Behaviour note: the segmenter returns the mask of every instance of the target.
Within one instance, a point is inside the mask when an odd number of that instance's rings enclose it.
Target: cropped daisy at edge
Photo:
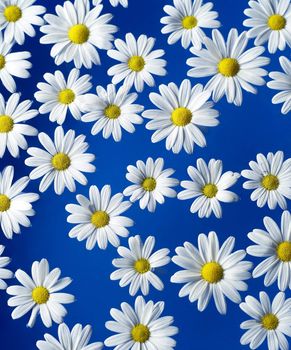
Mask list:
[[[3,256],[2,255],[4,251],[5,247],[2,245],[0,245],[0,290],[5,290],[7,287],[6,279],[10,279],[14,276],[13,272],[8,269],[7,266],[8,265],[10,264],[11,260],[9,257]]]

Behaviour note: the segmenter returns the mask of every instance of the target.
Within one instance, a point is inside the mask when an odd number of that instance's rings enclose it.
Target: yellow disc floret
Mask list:
[[[51,161],[52,165],[55,169],[59,171],[63,171],[69,168],[71,161],[68,155],[64,153],[58,153],[53,156]]]
[[[82,24],[76,24],[70,28],[68,32],[68,36],[71,42],[72,42],[75,44],[83,44],[88,41],[90,34],[89,28],[86,25]]]
[[[14,124],[14,122],[12,118],[6,115],[0,115],[0,133],[7,133],[13,130]]]
[[[70,89],[64,89],[60,91],[58,95],[58,99],[60,103],[67,105],[71,104],[75,99],[75,93]]]
[[[207,198],[211,198],[215,197],[218,191],[218,189],[216,185],[214,184],[207,184],[202,188],[202,192]]]
[[[142,258],[134,262],[134,268],[138,273],[143,274],[149,271],[150,271],[151,267],[149,261],[146,259]]]
[[[128,66],[132,71],[139,72],[143,70],[145,65],[145,61],[143,57],[139,56],[132,56],[128,61]]]
[[[4,212],[6,211],[10,208],[11,202],[11,201],[8,196],[4,195],[5,194],[0,194],[0,212]]]
[[[141,185],[142,185],[142,186],[145,191],[149,191],[149,192],[153,191],[156,187],[156,181],[155,179],[151,177],[148,177],[144,179]]]
[[[91,217],[91,223],[97,228],[101,228],[106,226],[109,224],[110,218],[108,214],[104,211],[97,211],[93,213]]]
[[[234,77],[239,72],[240,68],[240,66],[237,60],[233,58],[222,58],[218,64],[218,70],[223,76],[228,77]]]
[[[275,330],[278,326],[279,322],[278,317],[274,314],[270,313],[265,315],[261,318],[261,323],[264,328],[268,330]]]
[[[286,20],[283,16],[278,14],[273,14],[275,15],[271,15],[268,20],[268,25],[270,29],[278,31],[284,29],[286,25]]]
[[[7,6],[4,11],[4,15],[5,19],[9,22],[17,22],[22,16],[22,12],[20,8],[18,6],[14,5],[9,5],[11,6]]]
[[[174,109],[171,115],[171,119],[174,125],[183,127],[184,126],[188,125],[191,122],[192,118],[192,112],[187,108],[183,107],[179,107],[175,109]]]
[[[120,116],[121,112],[121,110],[119,106],[112,104],[106,107],[104,111],[105,116],[110,119],[116,119]]]
[[[42,286],[38,286],[32,290],[32,298],[35,303],[40,304],[44,304],[48,301],[50,296],[49,292],[46,288]]]
[[[144,343],[150,338],[150,332],[148,327],[142,324],[138,324],[132,328],[131,333],[132,338],[135,342]]]
[[[283,241],[285,242],[281,242],[277,247],[277,255],[280,260],[284,262],[291,262],[291,242],[289,241]]]
[[[6,61],[4,56],[0,54],[0,69],[3,69],[5,67]]]
[[[201,269],[201,275],[203,279],[209,283],[216,283],[220,281],[223,277],[224,273],[222,266],[219,263],[215,262],[209,262],[205,264],[204,264]]]
[[[267,174],[269,175],[264,176],[261,181],[261,185],[267,190],[271,191],[272,190],[276,190],[279,186],[279,180],[277,176],[271,174]]]
[[[197,26],[198,21],[196,17],[192,16],[185,16],[182,20],[182,24],[183,28],[188,30],[191,29],[192,29]]]

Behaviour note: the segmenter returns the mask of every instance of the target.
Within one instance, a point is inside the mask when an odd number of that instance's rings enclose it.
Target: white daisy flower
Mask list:
[[[228,102],[233,103],[239,107],[242,103],[243,98],[242,93],[242,89],[254,94],[258,91],[253,85],[261,86],[265,84],[263,77],[269,73],[260,67],[269,64],[270,59],[261,55],[265,50],[262,46],[256,47],[246,50],[248,39],[245,31],[239,35],[236,29],[231,29],[226,42],[220,32],[216,28],[212,32],[212,39],[205,37],[203,41],[207,49],[198,50],[193,47],[189,50],[197,57],[189,58],[186,63],[192,67],[188,72],[188,76],[199,78],[213,76],[206,85],[204,89],[212,91],[212,97],[215,102],[219,101],[225,94]]]
[[[16,90],[16,85],[15,81],[13,77],[22,78],[29,78],[31,74],[27,71],[33,66],[28,60],[31,56],[30,52],[26,51],[16,52],[11,52],[12,46],[13,48],[13,43],[6,43],[3,39],[3,35],[0,29],[0,80],[5,88],[11,93],[14,93]]]
[[[92,68],[92,64],[100,64],[100,58],[97,49],[109,50],[112,46],[111,41],[114,40],[113,34],[118,30],[116,26],[108,24],[112,18],[111,14],[100,15],[104,5],[99,4],[90,10],[90,0],[75,0],[74,3],[70,1],[65,1],[63,6],[57,5],[55,10],[58,15],[46,14],[43,18],[49,23],[39,28],[45,35],[39,40],[43,44],[53,44],[51,55],[55,60],[56,65],[73,61],[76,68],[80,68],[84,65],[87,68]]]
[[[160,109],[147,110],[143,113],[143,117],[151,119],[145,127],[149,130],[155,130],[151,139],[154,144],[166,138],[166,149],[171,150],[175,153],[179,153],[183,147],[188,154],[193,153],[195,143],[201,147],[206,147],[206,140],[200,128],[205,126],[210,127],[218,125],[217,117],[220,115],[217,110],[213,109],[213,103],[209,100],[211,93],[210,91],[203,91],[203,86],[199,83],[192,88],[189,80],[184,80],[179,87],[174,83],[159,86],[160,94],[154,93],[150,93],[150,101]]]
[[[0,158],[2,158],[7,148],[10,153],[13,157],[19,157],[19,148],[26,150],[28,146],[26,140],[24,136],[36,136],[38,132],[37,129],[29,125],[22,123],[35,117],[39,114],[37,110],[30,110],[31,104],[32,106],[32,101],[26,100],[20,103],[19,103],[21,94],[17,93],[13,93],[9,98],[6,103],[2,94],[0,94]]]
[[[175,322],[172,316],[166,316],[160,317],[164,309],[164,302],[160,302],[154,303],[152,300],[146,303],[143,297],[140,296],[136,298],[134,308],[125,302],[121,304],[121,310],[111,308],[110,313],[114,321],[108,321],[105,325],[107,329],[118,334],[116,334],[106,339],[104,343],[108,347],[114,347],[115,350],[121,349],[126,350],[146,350],[150,349],[169,350],[173,350],[176,344],[175,340],[171,337],[178,333],[178,328],[171,325]]]
[[[181,186],[186,189],[178,193],[178,199],[183,200],[195,198],[189,210],[193,213],[199,212],[198,213],[199,218],[208,217],[213,213],[218,218],[222,218],[222,210],[220,202],[228,203],[237,201],[240,198],[233,192],[227,189],[235,184],[240,176],[239,173],[228,171],[222,174],[223,168],[222,160],[211,159],[208,164],[202,159],[200,157],[197,161],[197,168],[190,166],[186,169],[192,181],[182,181]]]
[[[152,50],[155,43],[155,39],[151,37],[147,37],[146,35],[140,35],[137,40],[132,33],[127,33],[124,41],[120,39],[116,39],[114,42],[116,49],[107,51],[107,55],[121,63],[115,65],[108,70],[108,75],[113,76],[112,81],[113,84],[117,84],[124,80],[124,84],[130,88],[134,85],[136,90],[139,92],[143,91],[144,87],[144,83],[152,87],[155,83],[153,75],[164,76],[166,73],[165,67],[167,62],[160,58],[165,54],[164,50]]]
[[[45,150],[40,148],[32,147],[28,148],[27,153],[32,156],[25,160],[25,164],[28,166],[35,167],[30,174],[30,179],[37,179],[42,177],[39,188],[40,192],[46,191],[53,181],[54,183],[54,189],[57,194],[62,194],[65,188],[72,192],[76,191],[76,186],[75,181],[83,185],[87,185],[87,180],[83,173],[84,172],[91,173],[95,171],[95,166],[90,164],[96,157],[90,153],[85,153],[89,146],[85,141],[85,135],[80,135],[75,137],[75,130],[69,130],[65,135],[63,128],[60,126],[55,129],[54,137],[54,141],[46,134],[42,132],[38,136],[40,142]]]
[[[287,58],[282,55],[279,59],[282,68],[284,72],[273,72],[269,73],[270,78],[274,80],[268,82],[267,85],[269,88],[281,91],[275,95],[272,100],[272,103],[275,104],[284,103],[281,110],[282,114],[286,114],[290,112],[291,108],[291,61]]]
[[[248,32],[248,37],[255,38],[254,45],[262,45],[266,42],[268,42],[268,49],[270,53],[274,53],[278,50],[285,50],[286,44],[291,48],[291,5],[290,0],[252,0],[248,3],[250,7],[244,11],[246,16],[250,17],[243,22],[244,26],[251,28]]]
[[[90,250],[94,248],[97,242],[100,249],[107,249],[108,241],[115,247],[119,246],[120,241],[118,236],[127,237],[129,233],[127,227],[131,227],[133,225],[133,221],[127,217],[121,216],[132,204],[128,201],[123,201],[123,196],[120,192],[111,197],[111,188],[109,185],[105,185],[100,191],[96,186],[91,186],[89,192],[89,199],[82,195],[77,195],[76,198],[79,204],[67,204],[66,209],[71,215],[68,216],[67,221],[73,224],[78,224],[70,231],[69,236],[72,238],[76,238],[80,241],[86,240],[86,248]]]
[[[30,319],[27,325],[29,327],[33,327],[39,313],[43,323],[47,327],[51,327],[53,322],[58,323],[62,323],[67,312],[63,305],[74,302],[74,296],[66,293],[60,292],[71,283],[71,279],[67,277],[60,279],[61,270],[58,267],[50,271],[48,261],[44,258],[40,262],[36,261],[32,264],[31,271],[31,277],[25,272],[19,269],[16,271],[15,276],[22,286],[14,285],[7,288],[7,293],[13,296],[8,299],[8,305],[15,308],[12,313],[12,318],[16,319],[20,318],[31,311]]]
[[[81,107],[81,98],[91,89],[92,85],[90,81],[91,80],[91,76],[87,74],[80,77],[80,71],[77,69],[72,69],[68,76],[67,81],[61,71],[57,71],[53,74],[49,73],[44,74],[45,83],[42,82],[37,84],[39,90],[34,95],[37,101],[43,103],[39,110],[41,114],[51,113],[49,115],[50,121],[55,122],[61,125],[65,121],[68,110],[76,120],[80,120],[83,111]]]
[[[241,329],[247,330],[241,338],[240,341],[243,346],[249,344],[251,349],[257,349],[267,338],[268,348],[270,350],[288,350],[289,348],[288,342],[286,336],[291,337],[291,318],[290,314],[291,310],[291,298],[285,300],[285,295],[283,292],[279,292],[271,303],[269,296],[264,292],[260,292],[259,296],[259,300],[251,296],[247,296],[244,302],[240,303],[240,308],[253,319],[242,322],[240,326]]]
[[[96,91],[98,95],[88,94],[82,98],[83,104],[85,109],[88,113],[82,116],[82,121],[87,122],[95,122],[91,131],[92,135],[96,135],[102,131],[103,137],[106,139],[112,135],[116,142],[120,141],[122,136],[122,128],[132,134],[135,130],[134,124],[142,124],[143,118],[137,114],[142,112],[144,108],[142,105],[134,104],[138,96],[136,93],[129,93],[129,88],[126,86],[122,86],[116,91],[115,85],[109,84],[106,91],[102,86],[97,86]]]
[[[164,196],[172,198],[176,197],[176,192],[172,187],[178,186],[179,182],[177,179],[170,177],[176,170],[169,168],[164,170],[164,162],[163,158],[159,158],[154,161],[152,158],[148,158],[145,163],[139,159],[136,163],[136,167],[130,164],[127,168],[126,178],[134,184],[129,186],[122,192],[126,196],[130,196],[130,201],[132,202],[139,201],[139,205],[141,209],[147,208],[150,212],[154,212],[156,208],[156,202],[163,204],[165,200]]]
[[[164,289],[163,281],[155,274],[155,269],[167,265],[171,260],[168,254],[170,253],[169,249],[161,249],[153,253],[153,251],[155,244],[155,238],[152,236],[147,237],[144,243],[142,241],[139,235],[129,238],[128,242],[129,246],[129,249],[122,246],[118,248],[118,252],[121,257],[112,261],[113,265],[119,268],[110,275],[111,280],[120,280],[119,284],[121,288],[130,285],[129,290],[130,295],[134,296],[140,289],[143,295],[148,295],[150,285],[160,291]]]
[[[45,340],[37,341],[36,345],[39,350],[50,350],[54,349],[61,350],[72,350],[70,349],[79,350],[100,350],[103,348],[103,344],[101,342],[89,343],[92,335],[92,328],[89,324],[84,327],[80,324],[75,324],[71,331],[65,323],[58,326],[58,339],[57,339],[49,334],[44,335]]]
[[[11,261],[12,260],[8,257],[2,256],[3,253],[5,248],[3,245],[0,245],[0,290],[5,290],[7,287],[7,283],[3,280],[9,279],[13,277],[13,275],[12,271],[8,270],[7,267]]]
[[[183,247],[177,247],[176,250],[177,255],[172,258],[172,261],[184,269],[175,273],[171,278],[171,282],[185,284],[178,293],[181,298],[189,295],[190,302],[198,301],[198,311],[204,311],[208,305],[212,295],[217,309],[221,314],[226,314],[227,308],[225,298],[226,297],[235,303],[240,303],[241,299],[239,291],[246,291],[248,287],[244,281],[250,278],[251,274],[248,270],[252,268],[252,263],[247,261],[243,261],[246,255],[244,250],[232,252],[234,247],[235,241],[235,237],[229,237],[220,247],[217,235],[212,231],[208,235],[203,234],[199,234],[198,239],[198,249],[189,242],[185,242]]]
[[[128,0],[109,0],[111,5],[114,7],[117,7],[120,3],[124,8],[128,7]],[[93,0],[93,5],[97,5],[101,3],[103,1],[101,0]]]
[[[14,166],[6,166],[0,174],[0,217],[1,229],[8,240],[13,238],[13,233],[18,234],[21,232],[20,226],[29,227],[31,223],[28,217],[35,215],[35,211],[32,208],[32,203],[39,199],[39,195],[35,193],[24,193],[22,192],[27,186],[29,182],[29,177],[25,176],[13,183],[14,171]]]
[[[291,199],[291,157],[284,161],[284,154],[281,150],[274,154],[269,152],[266,158],[262,153],[256,155],[257,162],[251,160],[249,163],[251,170],[244,170],[241,172],[242,176],[248,179],[243,185],[243,188],[250,190],[254,190],[250,197],[252,201],[257,201],[257,206],[261,208],[267,203],[270,209],[275,209],[278,203],[281,209],[287,209],[287,203],[285,198]]]
[[[168,43],[170,46],[180,40],[184,49],[187,49],[191,43],[196,49],[200,50],[205,37],[205,34],[202,28],[218,28],[222,24],[217,20],[218,14],[216,11],[211,11],[213,7],[213,3],[209,2],[203,4],[203,0],[173,0],[174,6],[164,5],[164,10],[168,15],[162,18],[161,19],[161,23],[166,25],[162,29],[162,34],[169,34]]]
[[[25,38],[25,34],[33,38],[36,34],[35,30],[33,26],[41,26],[44,22],[40,16],[45,13],[46,9],[45,7],[37,5],[33,5],[37,0],[2,0],[0,4],[0,30],[4,31],[4,39],[7,44],[15,40],[21,46],[24,42]]]

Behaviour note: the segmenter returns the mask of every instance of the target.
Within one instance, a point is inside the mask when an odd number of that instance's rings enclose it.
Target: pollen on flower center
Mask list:
[[[142,324],[138,324],[132,328],[131,333],[132,338],[135,342],[144,343],[150,338],[150,332],[148,327]]]
[[[91,222],[96,228],[100,228],[104,227],[108,225],[110,221],[110,216],[104,211],[97,211],[93,213],[91,217]]]
[[[278,14],[273,14],[275,15],[271,15],[268,20],[268,25],[270,29],[278,31],[284,29],[286,25],[286,20],[283,16]]]
[[[112,104],[106,107],[104,111],[105,116],[110,119],[116,119],[120,116],[121,112],[121,110],[119,106]]]
[[[58,95],[58,99],[60,103],[65,104],[67,105],[73,103],[75,99],[75,93],[70,89],[64,89],[60,91]]]
[[[222,58],[218,64],[218,70],[223,76],[228,77],[234,77],[239,72],[240,68],[240,66],[237,60],[233,58]]]
[[[280,260],[284,262],[290,262],[291,260],[291,242],[289,241],[283,241],[285,242],[281,242],[277,247],[277,255]]]
[[[261,323],[264,328],[268,330],[274,330],[278,327],[279,321],[276,315],[275,315],[271,313],[264,315],[261,319]]]
[[[149,271],[151,268],[149,261],[146,259],[142,258],[134,262],[134,268],[138,273],[143,274]]]
[[[128,61],[128,66],[132,71],[139,72],[143,70],[145,65],[145,61],[143,57],[139,56],[132,56]]]
[[[0,212],[4,212],[8,210],[10,208],[11,200],[6,195],[2,194],[0,194]]]
[[[187,108],[183,107],[179,107],[175,109],[174,109],[171,115],[171,119],[174,125],[179,126],[185,126],[189,124],[191,122],[192,118],[192,112]]]
[[[83,44],[88,41],[90,33],[89,29],[86,25],[82,24],[76,24],[69,29],[68,34],[69,39],[75,44]]]
[[[0,69],[3,69],[5,67],[6,61],[4,56],[0,54]]]
[[[5,19],[9,22],[16,22],[22,17],[22,13],[21,9],[17,6],[13,5],[9,6],[7,6],[4,11],[4,15]]]
[[[51,162],[54,168],[59,171],[63,171],[69,168],[71,161],[68,155],[64,153],[56,153],[52,158]]]
[[[214,184],[207,184],[202,188],[202,192],[207,198],[211,198],[215,197],[218,191],[217,186]]]
[[[12,118],[6,115],[0,115],[0,133],[7,133],[13,130],[14,122]]]
[[[46,303],[49,299],[50,295],[48,289],[42,286],[38,286],[32,290],[32,298],[34,302],[38,304],[42,304]]]
[[[148,177],[143,180],[142,184],[141,184],[144,190],[146,191],[150,191],[150,192],[154,190],[156,187],[156,180],[154,178],[150,177]]]
[[[277,176],[271,174],[267,174],[269,175],[264,176],[261,181],[261,185],[267,190],[271,191],[272,190],[276,190],[279,186],[279,180]]]
[[[192,29],[197,26],[198,21],[196,17],[192,16],[185,16],[182,20],[182,24],[183,28],[188,30],[191,29]]]
[[[204,280],[210,283],[216,283],[220,281],[223,277],[224,273],[224,271],[222,267],[219,263],[215,262],[209,262],[205,264],[204,264],[201,269],[201,275]]]

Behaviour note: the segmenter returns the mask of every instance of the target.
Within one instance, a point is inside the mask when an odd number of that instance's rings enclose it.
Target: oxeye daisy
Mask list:
[[[291,319],[290,315],[291,307],[291,298],[285,300],[285,295],[283,292],[279,292],[271,302],[270,299],[266,292],[260,292],[259,296],[259,300],[251,296],[247,296],[244,302],[240,303],[240,307],[251,319],[241,323],[240,328],[246,331],[240,340],[242,345],[249,345],[251,349],[257,349],[267,339],[268,350],[287,350],[289,347],[286,336],[291,337]]]
[[[175,340],[171,337],[178,333],[178,328],[173,326],[174,319],[170,316],[166,316],[160,317],[164,309],[164,302],[157,302],[149,301],[146,303],[143,297],[140,296],[136,298],[134,308],[125,302],[121,304],[121,310],[111,308],[110,313],[114,321],[108,321],[105,325],[107,329],[118,334],[109,337],[105,341],[105,345],[108,347],[114,347],[115,350],[121,349],[126,350],[145,350],[150,349],[169,350],[173,350],[176,344]]]
[[[9,279],[13,277],[13,275],[12,271],[8,270],[7,267],[11,261],[12,260],[8,257],[2,256],[3,253],[5,248],[3,245],[0,245],[0,290],[5,290],[7,287],[7,283],[3,280]]]
[[[211,11],[213,7],[213,3],[209,2],[203,4],[203,0],[173,0],[174,6],[167,5],[163,7],[167,15],[161,19],[161,23],[166,25],[162,29],[162,34],[170,34],[168,40],[168,44],[173,44],[180,40],[182,44],[183,48],[187,49],[191,43],[196,49],[200,50],[205,36],[203,29],[206,28],[216,28],[220,27],[220,23],[217,19],[218,15],[217,11]]]
[[[267,203],[268,207],[271,209],[275,209],[278,203],[281,209],[287,209],[287,203],[285,198],[291,199],[291,157],[284,161],[284,154],[281,150],[274,154],[269,152],[266,157],[262,154],[257,154],[256,158],[257,162],[251,160],[249,163],[251,170],[244,170],[241,172],[242,176],[249,180],[243,184],[243,188],[250,190],[254,190],[251,195],[251,200],[257,202],[257,206],[261,208]]]
[[[166,138],[166,149],[171,150],[175,153],[179,153],[183,147],[187,153],[193,153],[195,143],[201,147],[206,147],[206,141],[200,127],[211,127],[219,124],[217,118],[219,114],[217,110],[213,109],[213,103],[209,100],[211,92],[203,90],[203,86],[199,83],[192,88],[189,80],[184,80],[179,87],[173,83],[166,85],[161,85],[159,88],[160,94],[154,93],[150,93],[150,101],[160,109],[148,110],[143,113],[143,117],[151,119],[145,127],[149,130],[155,130],[151,139],[154,144]]]
[[[30,179],[26,176],[21,178],[13,183],[14,173],[14,166],[6,166],[0,174],[0,217],[1,229],[8,240],[13,238],[13,233],[20,234],[20,226],[29,227],[31,224],[28,217],[32,216],[36,213],[32,208],[32,203],[39,199],[39,195],[35,193],[26,193],[21,192],[27,187]]]
[[[111,188],[109,185],[105,185],[100,191],[96,186],[91,186],[89,192],[89,199],[82,195],[77,195],[76,198],[79,204],[68,204],[65,209],[72,215],[69,215],[67,221],[73,224],[78,224],[70,231],[69,236],[72,238],[76,238],[80,241],[86,240],[86,248],[90,250],[94,248],[97,242],[100,249],[107,249],[108,241],[115,247],[119,246],[120,241],[118,236],[127,237],[129,233],[127,227],[133,226],[133,221],[127,217],[121,216],[132,204],[128,201],[123,201],[123,195],[120,193],[111,196]]]
[[[109,0],[111,5],[115,7],[119,5],[120,4],[124,7],[128,7],[128,0]],[[95,5],[99,5],[97,4],[101,3],[102,0],[93,0],[93,4]]]
[[[281,91],[275,95],[272,100],[272,104],[284,103],[281,110],[282,114],[287,114],[291,109],[291,61],[287,58],[282,55],[279,59],[282,68],[284,72],[271,72],[269,75],[272,80],[267,83],[268,87],[275,90]]]
[[[243,281],[250,278],[251,274],[248,270],[252,268],[252,263],[243,260],[247,253],[243,250],[232,252],[234,247],[235,241],[235,237],[229,237],[220,247],[218,238],[215,232],[211,231],[208,235],[203,234],[199,234],[198,239],[198,249],[189,242],[185,242],[183,247],[177,247],[176,250],[177,255],[172,258],[174,263],[183,268],[172,276],[171,282],[185,284],[179,292],[179,297],[184,297],[189,295],[190,302],[198,301],[198,311],[204,311],[207,306],[212,295],[217,309],[221,314],[226,314],[227,309],[226,305],[225,296],[235,303],[240,303],[241,299],[239,291],[247,291],[247,284]]]
[[[164,170],[164,161],[161,157],[154,161],[152,158],[148,158],[145,163],[139,159],[136,163],[136,167],[130,164],[127,168],[128,172],[125,177],[134,184],[129,186],[122,192],[126,196],[130,196],[130,201],[132,202],[139,201],[139,205],[141,209],[147,208],[150,212],[154,212],[156,208],[156,202],[163,204],[165,200],[165,197],[176,197],[176,192],[172,187],[178,186],[179,182],[177,179],[170,177],[176,170],[169,168]]]
[[[49,334],[44,335],[45,340],[37,341],[36,345],[39,350],[49,350],[53,349],[64,350],[72,350],[70,349],[79,350],[100,350],[103,348],[103,344],[101,342],[89,343],[92,335],[92,328],[89,324],[84,327],[80,324],[75,324],[71,331],[65,323],[58,326],[58,339],[57,339]]]
[[[80,120],[83,111],[81,107],[81,98],[91,89],[92,85],[90,81],[91,80],[91,76],[87,74],[80,77],[80,71],[77,69],[72,69],[68,76],[67,80],[61,71],[57,71],[53,74],[49,73],[44,74],[44,79],[46,83],[41,82],[37,84],[39,90],[34,95],[37,101],[43,103],[39,110],[41,114],[51,113],[49,115],[50,121],[55,122],[61,125],[65,121],[68,110],[76,120]]]
[[[75,136],[75,130],[70,130],[64,134],[64,129],[60,126],[55,129],[54,137],[54,141],[46,134],[42,132],[38,135],[39,141],[45,150],[40,148],[32,147],[28,148],[27,152],[31,156],[24,161],[27,166],[35,167],[30,174],[30,179],[37,179],[42,177],[39,188],[40,192],[46,191],[53,181],[54,183],[54,189],[57,194],[62,194],[65,188],[72,192],[76,191],[76,186],[75,181],[83,185],[87,185],[87,180],[83,173],[84,172],[88,172],[90,173],[95,171],[95,166],[90,164],[96,157],[90,153],[85,153],[89,146],[85,141],[85,136],[83,135]]]
[[[20,103],[20,93],[13,93],[9,98],[6,103],[2,94],[0,94],[0,158],[2,158],[7,148],[10,153],[13,157],[19,157],[19,148],[26,150],[28,146],[26,140],[24,136],[36,136],[38,132],[37,129],[29,125],[21,123],[36,117],[38,114],[38,110],[30,110],[31,104],[32,106],[32,101],[26,100]]]
[[[4,31],[4,38],[5,42],[9,43],[15,40],[21,46],[24,42],[25,38],[25,34],[31,37],[35,37],[36,33],[33,25],[40,26],[44,23],[40,16],[47,11],[45,7],[33,4],[37,1],[35,0],[2,0],[0,4],[0,30]]]
[[[253,256],[266,258],[253,270],[253,277],[256,278],[265,274],[264,283],[267,287],[274,283],[277,279],[279,289],[284,291],[289,287],[291,290],[291,219],[289,211],[284,211],[281,217],[281,228],[279,228],[276,222],[269,217],[265,217],[264,220],[265,230],[255,229],[248,234],[249,239],[253,241],[256,245],[249,246],[247,249],[247,253]]]
[[[92,135],[95,135],[102,131],[103,137],[106,139],[112,135],[115,141],[120,141],[122,137],[122,128],[132,134],[135,130],[134,124],[142,124],[143,118],[138,114],[143,111],[144,107],[141,105],[134,103],[138,96],[136,93],[129,93],[129,88],[126,86],[122,86],[116,91],[115,85],[109,84],[106,91],[102,86],[97,86],[96,91],[98,95],[88,94],[82,98],[83,104],[86,111],[89,112],[82,116],[82,121],[87,122],[95,122],[91,131]]]
[[[197,78],[206,77],[212,77],[205,86],[205,90],[212,90],[212,97],[215,102],[219,101],[225,94],[228,102],[233,103],[239,107],[242,103],[242,89],[255,94],[257,90],[253,85],[261,86],[265,84],[264,76],[268,75],[267,71],[261,68],[269,63],[270,59],[261,55],[265,50],[262,46],[256,47],[246,50],[248,39],[245,31],[239,35],[236,29],[231,29],[228,35],[226,43],[220,32],[216,28],[212,32],[212,39],[205,37],[203,41],[206,48],[199,50],[193,47],[189,50],[197,57],[188,58],[187,64],[192,67],[188,72],[188,76]]]
[[[31,278],[27,273],[20,269],[16,271],[15,276],[21,285],[14,285],[7,288],[7,293],[13,296],[8,299],[8,305],[15,308],[12,313],[12,318],[16,319],[20,318],[31,311],[30,319],[27,325],[29,327],[33,327],[39,313],[43,323],[47,327],[51,327],[53,322],[58,323],[62,323],[67,312],[63,305],[74,302],[74,296],[66,293],[60,292],[71,283],[71,279],[67,277],[60,279],[61,270],[58,267],[50,271],[48,261],[44,258],[40,262],[36,261],[32,264],[31,271]]]
[[[192,181],[182,181],[181,186],[186,189],[178,193],[177,199],[184,200],[196,198],[193,202],[190,209],[192,213],[198,212],[199,218],[208,217],[213,213],[218,218],[222,218],[222,210],[220,202],[230,203],[238,200],[238,196],[233,192],[232,192],[227,189],[235,184],[240,176],[239,173],[236,173],[229,171],[222,173],[223,169],[223,165],[221,160],[211,159],[208,164],[202,159],[200,157],[197,161],[197,168],[190,166],[188,167],[187,172]]]
[[[164,50],[152,50],[155,43],[155,39],[151,37],[147,37],[146,35],[140,35],[137,40],[132,33],[127,33],[124,41],[120,39],[115,39],[114,44],[116,49],[109,50],[107,53],[110,57],[120,62],[119,64],[115,65],[108,70],[108,75],[113,76],[112,81],[113,84],[117,84],[124,80],[124,84],[130,88],[134,85],[136,90],[139,92],[143,91],[145,82],[149,86],[154,86],[155,82],[154,81],[153,75],[164,76],[166,72],[165,68],[166,64],[165,60],[160,58],[165,54]]]
[[[111,42],[114,39],[113,34],[117,31],[117,27],[108,23],[112,18],[111,14],[100,15],[104,5],[99,4],[90,10],[90,0],[75,0],[74,3],[70,1],[65,1],[63,5],[56,5],[56,15],[50,14],[46,14],[44,18],[48,24],[44,25],[40,29],[45,35],[39,40],[43,44],[53,44],[51,55],[54,58],[57,65],[74,61],[75,67],[80,69],[83,65],[87,68],[91,68],[93,64],[100,64],[100,58],[97,49],[109,50],[112,46]]]
[[[160,291],[164,288],[163,282],[161,280],[155,273],[155,269],[166,265],[170,262],[169,249],[161,249],[153,253],[153,251],[155,244],[155,239],[153,236],[149,236],[143,243],[139,235],[129,238],[128,242],[129,246],[129,249],[122,246],[118,248],[118,252],[121,257],[112,261],[113,265],[118,269],[110,275],[111,280],[120,280],[119,284],[122,288],[130,284],[129,291],[130,295],[134,296],[140,289],[143,295],[148,295],[150,285]]]
[[[266,42],[268,42],[268,49],[270,53],[274,53],[278,50],[285,50],[286,44],[291,48],[291,5],[290,0],[253,0],[248,3],[250,7],[244,11],[246,16],[250,17],[243,22],[243,25],[251,28],[248,32],[248,37],[255,38],[254,45],[262,45]]]

